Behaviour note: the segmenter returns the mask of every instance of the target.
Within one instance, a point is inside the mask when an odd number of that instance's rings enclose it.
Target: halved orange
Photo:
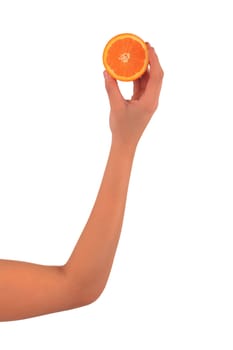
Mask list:
[[[110,39],[106,45],[103,52],[103,63],[106,70],[112,77],[118,80],[125,81],[132,81],[138,79],[146,70],[149,62],[148,57],[148,51],[146,43],[139,37],[137,35],[128,33],[122,33],[124,34],[119,34]]]

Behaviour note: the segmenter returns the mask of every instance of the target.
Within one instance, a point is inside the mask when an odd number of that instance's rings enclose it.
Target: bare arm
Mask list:
[[[157,107],[162,81],[163,73],[156,55],[153,49],[149,46],[150,66],[150,72],[145,73],[143,77],[134,83],[134,94],[131,101],[125,101],[122,96],[115,80],[110,77],[105,73],[105,83],[111,107],[110,118],[110,125],[112,133],[112,141],[108,159],[103,177],[97,197],[88,221],[68,261],[62,266],[45,266],[23,262],[0,260],[0,321],[6,321],[26,318],[83,306],[95,301],[102,292],[107,282],[120,236],[124,213],[130,175],[133,161],[138,142],[145,128]]]
[[[114,144],[112,144],[106,168],[97,198],[88,221],[80,237],[72,254],[67,263],[63,266],[44,266],[22,262],[0,260],[0,320],[5,320],[20,319],[82,306],[95,301],[102,291],[109,275],[113,259],[117,245],[121,229],[128,185],[133,156],[127,154],[121,154],[118,149]]]

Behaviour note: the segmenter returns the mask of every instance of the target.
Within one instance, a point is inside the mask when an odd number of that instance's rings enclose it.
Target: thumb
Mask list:
[[[110,76],[108,72],[104,70],[105,86],[106,90],[108,95],[111,108],[119,106],[124,100],[116,80]]]

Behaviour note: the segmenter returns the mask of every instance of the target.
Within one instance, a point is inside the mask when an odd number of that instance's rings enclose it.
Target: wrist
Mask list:
[[[130,143],[121,142],[121,141],[113,137],[112,136],[111,149],[112,151],[118,153],[120,156],[133,159],[136,151],[137,145],[137,143],[134,144]]]

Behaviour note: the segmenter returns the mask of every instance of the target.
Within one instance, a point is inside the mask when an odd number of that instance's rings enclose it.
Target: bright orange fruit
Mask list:
[[[137,35],[128,33],[124,33],[115,36],[109,40],[104,49],[103,54],[103,63],[106,70],[112,77],[118,80],[125,81],[132,81],[137,79],[146,71],[148,64],[148,51],[146,43],[139,37]]]

